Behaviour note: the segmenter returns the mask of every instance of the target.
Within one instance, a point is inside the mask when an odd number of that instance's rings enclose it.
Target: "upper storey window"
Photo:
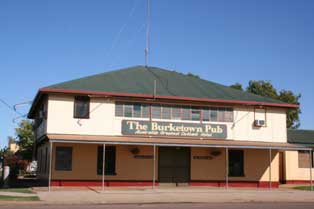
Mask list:
[[[198,107],[192,107],[191,110],[191,120],[196,121],[200,121],[201,119],[201,109]]]
[[[87,96],[77,96],[75,97],[74,106],[74,118],[89,118],[90,108],[90,98]]]
[[[128,117],[145,118],[149,118],[149,105],[147,104],[136,103],[126,102],[116,102],[115,105],[115,115],[121,117]]]
[[[115,115],[119,117],[149,118],[151,113],[151,118],[154,119],[177,120],[200,121],[225,122],[233,122],[233,108],[217,107],[205,107],[195,106],[179,105],[157,104],[146,104],[126,102],[116,102],[115,109]]]

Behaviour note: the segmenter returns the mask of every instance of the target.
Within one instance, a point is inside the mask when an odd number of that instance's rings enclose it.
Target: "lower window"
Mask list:
[[[72,169],[72,147],[56,147],[56,155],[55,166],[55,170],[62,171],[71,171]]]
[[[115,163],[116,161],[116,147],[112,146],[106,146],[105,149],[105,175],[116,175]],[[97,173],[98,175],[102,175],[103,165],[103,146],[99,146],[98,149],[97,168]]]
[[[301,168],[310,168],[310,164],[313,168],[314,166],[313,151],[309,152],[310,151],[305,151],[302,150],[298,151],[298,167]]]
[[[244,154],[243,150],[229,150],[229,176],[232,177],[240,177],[244,176]]]

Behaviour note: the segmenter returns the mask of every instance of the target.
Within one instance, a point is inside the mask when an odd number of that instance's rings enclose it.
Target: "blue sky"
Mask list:
[[[245,85],[251,80],[269,80],[279,89],[288,89],[302,94],[301,103],[302,112],[301,119],[301,128],[314,130],[314,87],[313,83],[314,53],[314,2],[306,0],[237,0],[151,0],[152,8],[150,65],[198,74],[203,78],[227,85],[239,82]],[[129,66],[144,64],[145,30],[145,0],[66,0],[27,0],[0,0],[0,72],[1,98],[11,105],[21,102],[32,100],[38,88],[75,78]],[[0,146],[7,145],[7,135],[13,135],[16,124],[12,121],[17,115],[0,103]],[[29,106],[19,108],[20,112],[27,113]]]

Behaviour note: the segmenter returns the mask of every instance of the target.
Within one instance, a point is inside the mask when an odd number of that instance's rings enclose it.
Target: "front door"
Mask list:
[[[279,181],[281,184],[285,183],[285,167],[284,154],[283,152],[279,152]]]
[[[185,183],[190,181],[190,148],[186,147],[159,147],[159,165],[158,170],[159,182],[164,183]]]

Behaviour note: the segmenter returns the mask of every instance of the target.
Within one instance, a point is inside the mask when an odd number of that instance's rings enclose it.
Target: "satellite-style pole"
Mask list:
[[[147,12],[146,10],[147,14],[146,19],[147,17],[146,22],[146,40],[145,55],[145,64],[146,68],[148,66],[148,62],[149,48],[149,43],[150,27],[150,0],[147,0]]]

